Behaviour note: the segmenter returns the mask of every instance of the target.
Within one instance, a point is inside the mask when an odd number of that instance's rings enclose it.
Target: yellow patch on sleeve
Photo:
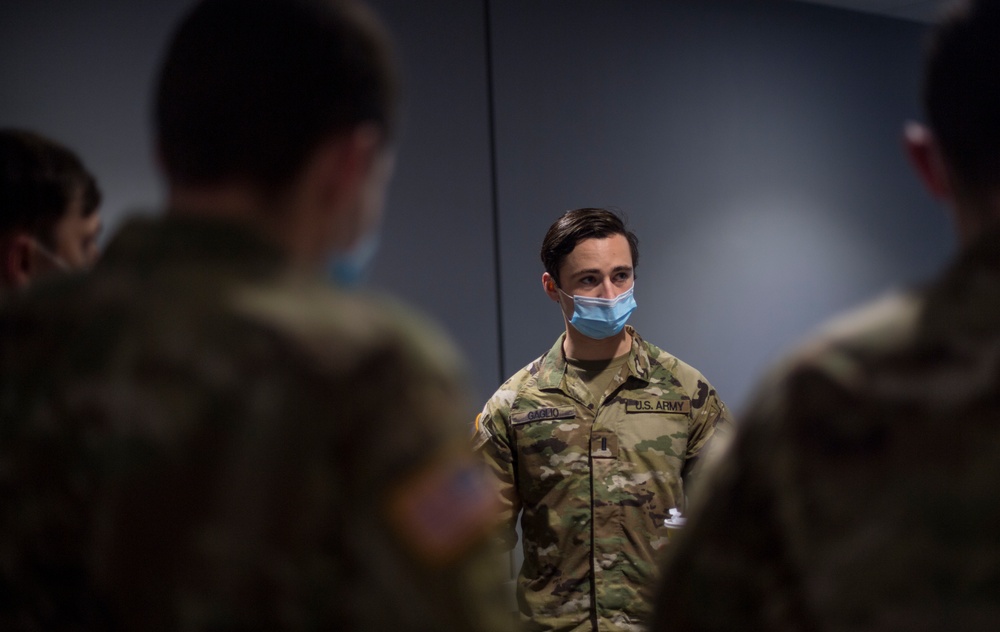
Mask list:
[[[449,451],[415,472],[394,489],[388,499],[388,514],[392,525],[402,541],[417,558],[430,565],[445,565],[458,559],[472,548],[484,541],[497,524],[500,510],[499,496],[483,465],[469,454]]]

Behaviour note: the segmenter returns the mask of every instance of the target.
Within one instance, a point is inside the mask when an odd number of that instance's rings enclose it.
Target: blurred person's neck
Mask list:
[[[368,229],[380,211],[385,187],[392,169],[392,153],[383,149],[381,143],[382,133],[374,125],[366,124],[346,133],[333,136],[319,144],[299,171],[288,183],[273,190],[246,179],[233,179],[208,185],[190,185],[174,181],[169,186],[169,212],[173,214],[230,220],[245,225],[286,251],[293,266],[315,270],[321,268],[331,252],[348,251]]]
[[[1000,190],[995,190],[988,193],[977,195],[964,195],[957,192],[951,203],[953,216],[955,221],[958,234],[962,245],[967,246],[976,241],[986,233],[1000,230]]]
[[[248,228],[287,253],[295,265],[311,265],[308,248],[298,227],[295,210],[280,196],[264,196],[252,186],[237,183],[206,186],[171,186],[168,198],[168,213],[172,215],[229,221]]]

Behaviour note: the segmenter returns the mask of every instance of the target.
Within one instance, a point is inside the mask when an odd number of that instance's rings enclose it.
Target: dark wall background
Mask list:
[[[467,354],[474,400],[484,400],[502,379],[549,347],[562,326],[558,310],[542,293],[537,248],[547,227],[564,209],[593,205],[614,206],[627,213],[642,243],[634,323],[645,337],[703,370],[730,404],[739,409],[763,366],[826,317],[891,287],[924,279],[940,267],[954,246],[946,216],[924,196],[899,151],[902,121],[915,117],[922,25],[792,2],[613,0],[375,0],[398,42],[407,88],[403,130],[374,285],[402,296],[443,322]],[[171,28],[189,2],[185,0],[36,0],[0,3],[0,125],[32,127],[74,147],[102,181],[109,236],[131,212],[156,212],[161,193],[153,162],[147,114],[155,69]]]

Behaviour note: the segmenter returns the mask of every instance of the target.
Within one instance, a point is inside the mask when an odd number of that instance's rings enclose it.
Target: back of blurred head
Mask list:
[[[100,228],[98,210],[101,196],[94,178],[75,153],[59,143],[33,132],[15,129],[2,129],[0,133],[0,287],[23,288],[41,276],[60,270],[84,268],[92,264],[97,254],[96,241]]]
[[[318,265],[330,250],[347,251],[378,224],[384,190],[392,167],[389,145],[396,119],[397,79],[388,37],[373,16],[354,2],[330,0],[209,0],[200,3],[185,17],[172,40],[162,68],[156,98],[155,124],[161,164],[170,190],[170,212],[221,215],[249,223],[279,243],[299,264]]]
[[[1000,222],[1000,77],[1000,3],[993,0],[974,0],[957,3],[934,30],[927,50],[923,82],[923,106],[927,121],[927,127],[914,124],[908,126],[906,139],[911,158],[920,176],[931,193],[952,207],[961,237],[967,242]]]

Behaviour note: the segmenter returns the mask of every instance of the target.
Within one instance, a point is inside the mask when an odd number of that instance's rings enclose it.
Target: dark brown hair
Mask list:
[[[561,284],[559,274],[561,266],[566,258],[582,240],[594,238],[600,239],[620,234],[626,238],[629,244],[633,269],[637,267],[639,258],[638,239],[634,233],[628,230],[623,217],[609,210],[602,208],[581,208],[565,212],[548,230],[543,241],[540,256],[546,272],[553,277],[557,285]]]
[[[25,230],[47,244],[51,245],[54,227],[66,213],[76,196],[81,195],[84,216],[94,213],[101,202],[101,195],[95,179],[75,153],[57,142],[31,131],[16,129],[0,129],[0,235],[15,230]]]
[[[970,0],[954,7],[933,31],[926,55],[923,91],[924,109],[947,162],[963,191],[978,197],[1000,188],[1000,3],[996,0]]]
[[[291,181],[315,149],[326,139],[365,123],[376,123],[389,137],[394,127],[398,94],[396,70],[387,34],[369,10],[348,0],[204,0],[187,15],[173,37],[162,68],[156,98],[156,125],[160,152],[168,179],[174,184],[205,185],[240,179],[265,189],[277,189]]]

